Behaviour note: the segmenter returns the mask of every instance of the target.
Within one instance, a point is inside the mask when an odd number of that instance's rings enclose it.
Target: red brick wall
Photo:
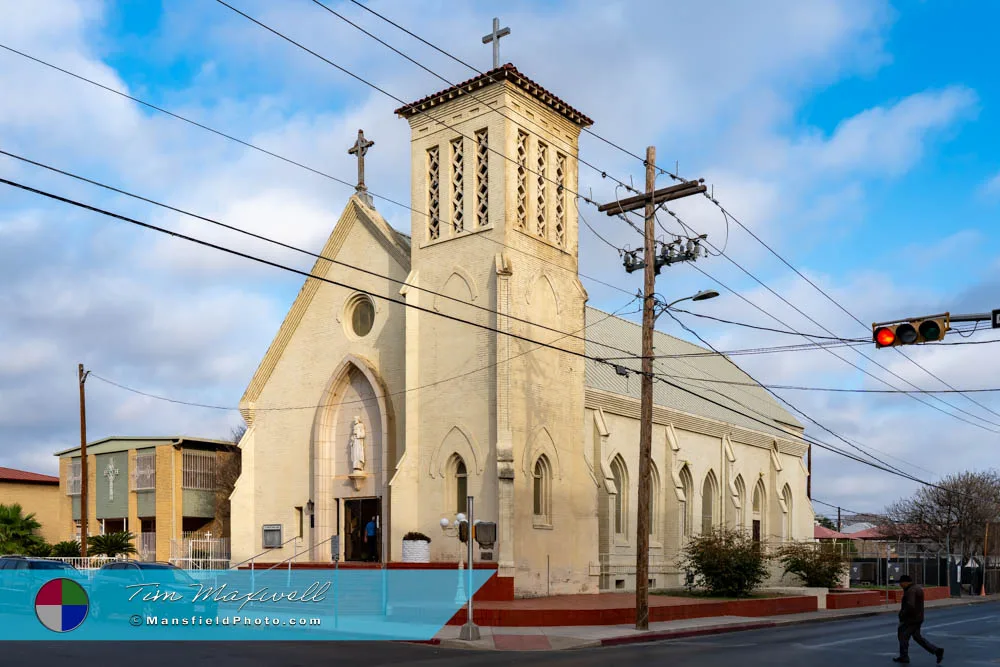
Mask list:
[[[844,609],[860,607],[877,606],[885,602],[885,593],[877,591],[865,591],[835,592],[831,591],[827,596],[826,603],[828,609]]]
[[[532,608],[526,605],[515,608],[483,607],[474,607],[475,622],[480,625],[494,627],[540,627],[632,624],[635,620],[635,607],[599,608],[596,598],[593,608],[552,609]],[[723,602],[698,602],[667,606],[650,606],[649,622],[658,622],[683,619],[728,616],[760,617],[816,611],[819,603],[815,596],[757,599]],[[449,621],[449,625],[461,625],[465,623],[467,609],[463,608]]]

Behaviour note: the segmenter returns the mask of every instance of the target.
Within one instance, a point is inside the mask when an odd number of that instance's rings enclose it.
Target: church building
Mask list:
[[[400,562],[404,534],[417,531],[431,538],[431,560],[458,564],[466,546],[440,524],[466,511],[466,496],[474,497],[474,519],[497,523],[496,546],[475,556],[495,563],[501,580],[514,597],[634,590],[640,415],[638,359],[601,363],[590,358],[639,357],[640,326],[587,305],[588,295],[578,276],[578,137],[592,120],[508,64],[396,110],[411,127],[411,234],[398,233],[380,215],[364,185],[363,160],[371,144],[360,132],[352,152],[359,162],[359,182],[311,271],[239,403],[249,428],[240,443],[243,470],[232,495],[232,562],[331,561],[333,543],[340,561]],[[763,542],[813,539],[803,426],[729,360],[666,334],[655,334],[656,370],[682,389],[657,381],[654,391],[650,580],[655,588],[683,584],[675,560],[685,537],[718,526],[741,527]]]

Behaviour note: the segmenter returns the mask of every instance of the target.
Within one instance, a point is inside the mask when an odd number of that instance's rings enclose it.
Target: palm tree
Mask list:
[[[35,518],[34,513],[24,515],[22,506],[17,503],[9,505],[0,504],[0,553],[23,553],[36,546],[43,541],[37,532],[42,526]]]
[[[121,555],[138,553],[133,543],[135,539],[134,533],[122,531],[100,535],[96,535],[88,538],[88,554],[94,556],[102,555],[110,557]]]
[[[72,540],[74,541],[63,541],[53,545],[51,555],[57,557],[79,557],[81,553],[81,545],[79,541]]]

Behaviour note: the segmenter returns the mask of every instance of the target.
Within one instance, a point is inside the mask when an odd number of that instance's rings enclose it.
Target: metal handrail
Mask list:
[[[271,549],[267,549],[263,551],[230,567],[229,569],[234,569],[238,567],[243,564],[254,561],[259,557],[273,550]],[[297,540],[301,538],[301,536],[296,536],[287,540],[277,547],[278,549],[282,548],[289,543],[293,541]]]
[[[269,568],[267,568],[268,571],[274,569],[283,564],[288,563],[289,570],[291,566],[291,561],[298,557],[297,556],[312,550],[315,548],[333,540],[335,538],[340,536],[338,535],[334,535],[315,545],[311,546],[300,552],[295,553],[288,558],[275,564]]]

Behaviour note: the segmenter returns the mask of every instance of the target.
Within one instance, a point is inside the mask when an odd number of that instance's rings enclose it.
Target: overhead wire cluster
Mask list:
[[[48,67],[52,68],[108,91],[126,98],[180,120],[191,124],[225,138],[244,145],[244,146],[284,161],[290,164],[299,167],[349,187],[355,187],[344,179],[341,179],[297,161],[283,156],[111,88],[85,77],[79,75],[41,60],[0,43],[0,47]],[[671,234],[662,224],[659,226],[674,238],[674,247],[680,247],[682,240],[687,242],[690,246],[693,246],[696,241],[705,241],[705,243],[717,252],[712,253],[715,256],[725,256],[764,287],[768,287],[758,279],[725,254],[725,249],[729,239],[729,222],[731,220],[744,229],[773,253],[789,267],[823,293],[829,299],[833,301],[845,312],[849,313],[845,308],[830,297],[755,235],[748,229],[734,216],[715,199],[714,192],[710,195],[706,193],[705,196],[716,205],[722,213],[726,224],[726,242],[721,250],[710,243],[704,235],[698,235],[693,228],[678,217],[673,211],[661,205],[662,210],[664,210],[676,220],[685,232],[681,235]],[[329,280],[244,253],[156,227],[115,213],[81,203],[45,191],[42,191],[31,187],[4,179],[0,180],[8,185],[12,186],[66,203],[81,207],[99,213],[223,251],[228,252],[282,269],[287,269],[309,278],[314,278],[324,280],[326,282],[333,282],[334,284],[341,284],[341,286],[351,286]],[[742,323],[738,323],[718,318],[710,318],[710,319],[719,319],[719,320],[730,324],[738,324],[768,331],[799,335],[810,341],[809,343],[803,346],[784,346],[782,351],[790,351],[794,347],[795,349],[828,349],[836,346],[847,346],[852,347],[863,342],[869,342],[867,339],[847,339],[836,336],[830,331],[811,318],[811,320],[830,334],[828,336],[815,336],[799,332],[783,322],[772,316],[773,318],[786,327],[786,330],[771,329]],[[322,60],[328,64],[370,87],[412,109],[406,102],[381,87],[348,70],[278,31],[221,0],[216,1],[286,41]],[[114,188],[89,179],[39,163],[23,157],[5,151],[0,151],[0,153],[30,163],[43,168],[55,171],[68,176],[82,180],[147,202],[173,210],[176,212],[191,216],[213,224],[217,224],[234,231],[243,231],[229,225]],[[823,449],[828,449],[842,455],[893,474],[899,475],[916,482],[933,486],[933,484],[926,482],[890,466],[879,459],[872,457],[872,455],[832,431],[829,432],[843,440],[853,448],[860,451],[868,456],[876,459],[874,463],[866,459],[860,459],[849,452],[847,452],[833,446],[808,437],[803,438],[807,442]],[[390,49],[450,85],[456,85],[317,0],[311,0],[323,9],[343,20]],[[356,0],[351,0],[356,5],[378,17],[456,61],[478,72],[479,74],[485,74]],[[521,338],[524,341],[538,344],[540,347],[550,347],[570,354],[576,354],[598,363],[609,363],[610,359],[593,357],[553,346],[508,332],[498,331],[496,329],[492,329],[495,333]],[[656,380],[672,384],[679,389],[698,396],[703,400],[712,400],[692,390],[681,387],[671,381],[683,379],[683,380],[696,380],[700,382],[710,382],[710,379],[683,376],[663,376],[657,375]],[[614,148],[615,148],[645,163],[644,159],[615,143],[589,130],[589,128],[583,128],[584,131]],[[617,250],[620,254],[624,254],[626,251],[609,241],[596,231],[583,216],[581,212],[580,219],[584,224],[589,229],[604,243]],[[736,354],[765,353],[768,351],[768,348],[761,348],[756,350],[740,350],[727,352],[720,352],[712,348],[713,352],[703,354],[721,355],[723,356],[736,355]],[[415,214],[429,216],[427,212],[419,211],[407,205],[373,192],[370,195],[407,209]],[[548,327],[542,327],[532,322],[528,322],[524,320],[518,320],[518,318],[511,318],[510,316],[504,316],[514,320],[521,321],[533,326],[563,334],[564,337],[573,337],[581,340],[586,340],[575,333],[560,332]],[[668,176],[675,180],[683,183],[691,183],[678,175],[655,165],[654,166],[658,173]],[[580,199],[594,206],[596,203],[590,198],[567,188],[563,188],[572,195],[574,202]],[[627,294],[629,293],[620,287],[583,274],[579,274],[583,278],[591,280]],[[611,177],[613,181],[616,181],[616,191],[621,188],[638,194],[638,190],[619,179]],[[588,162],[577,158],[581,163],[597,172],[604,178],[609,177],[606,171]],[[906,395],[920,394],[919,393],[937,393],[917,388],[916,392],[906,392],[905,390],[899,390],[895,388],[891,391],[887,391],[883,393],[900,393]],[[747,383],[747,386],[758,386],[770,391],[772,388],[797,388],[804,389],[801,387],[781,386],[781,385],[760,385],[759,383],[756,384]],[[750,301],[717,280],[719,284],[751,305],[753,305],[766,314],[768,314]],[[491,146],[487,149],[508,161],[514,162],[514,159]],[[726,396],[727,399],[747,410],[761,414],[754,410],[736,401],[731,396]],[[634,229],[641,232],[624,213],[617,217],[627,222]],[[402,305],[412,307],[414,305],[401,302],[390,297],[385,297],[381,295],[374,295]],[[463,134],[440,119],[432,117],[432,120],[461,134]],[[550,182],[555,182],[546,175],[536,172],[528,167],[527,170]],[[970,413],[962,411],[977,419],[1000,427],[1000,424],[983,419]],[[659,358],[678,358],[683,356],[700,356],[696,354],[691,355],[665,355]],[[274,242],[273,239],[268,239],[260,235],[250,234],[261,240]],[[356,266],[351,265],[350,268],[364,272],[373,273]],[[963,392],[948,385],[954,393],[962,393],[964,395],[969,390]],[[277,243],[293,250],[301,251],[301,249],[295,248],[286,244]],[[891,387],[891,385],[869,373],[869,375]],[[771,290],[777,296],[786,303],[794,308],[794,306]],[[692,330],[684,326],[691,333],[700,339],[702,338]],[[730,406],[722,406],[734,412],[739,412]],[[773,425],[769,423],[756,420],[765,425],[771,427]],[[475,322],[465,321],[475,326],[482,326]],[[941,412],[957,418],[958,416],[944,411]],[[222,406],[202,406],[203,407],[216,407],[220,409],[224,409]],[[689,313],[688,311],[679,311],[690,315],[695,315],[694,313]],[[1000,417],[1000,414],[986,408],[986,409]],[[803,415],[820,426],[823,426],[808,417],[807,415]],[[565,268],[555,263],[552,264],[564,270]],[[959,330],[955,332],[964,335],[964,330]],[[495,108],[490,111],[503,114]],[[807,388],[811,390],[823,390],[822,388]],[[957,410],[962,410],[950,404],[946,404]],[[751,419],[756,419],[744,413],[740,413]],[[415,109],[412,110],[416,113],[426,113]],[[707,389],[699,385],[692,385],[698,387],[699,389]],[[777,351],[779,348],[770,348],[770,351]],[[850,362],[838,356],[838,358],[850,364]],[[104,378],[100,378],[108,383],[111,381]],[[480,309],[489,310],[488,308],[479,306]],[[973,341],[973,342],[994,342],[994,341]],[[506,116],[504,117],[513,122],[513,119]],[[319,258],[320,256],[314,253],[309,253]],[[940,410],[938,407],[930,404],[930,406]],[[131,391],[137,391],[120,385]],[[699,269],[706,276],[709,274]],[[510,248],[511,247],[498,242],[500,245],[503,245]],[[518,248],[511,248],[513,250],[520,251]],[[640,358],[634,356],[630,357],[634,359]],[[975,391],[990,391],[990,390],[975,390]],[[557,183],[560,187],[564,187],[562,184]],[[679,319],[676,321],[683,326]],[[524,120],[530,120],[522,116]],[[453,318],[461,321],[461,318]],[[773,421],[765,415],[765,418]],[[806,314],[795,308],[804,315]],[[884,369],[888,371],[885,367],[880,365]],[[621,349],[622,352],[629,352]],[[412,391],[412,388],[405,391]],[[858,319],[852,315],[856,321]],[[736,384],[731,382],[726,384]],[[776,396],[779,400],[784,400]],[[980,426],[972,422],[973,425]],[[290,409],[299,409],[299,408],[290,408]],[[433,313],[441,315],[441,313]],[[712,392],[716,391],[709,389]],[[982,405],[977,402],[977,405]],[[701,317],[708,317],[708,316],[701,316]],[[688,251],[691,249],[689,246]],[[708,251],[705,249],[706,254]],[[473,93],[469,93],[471,96]],[[671,314],[671,317],[675,317]]]

